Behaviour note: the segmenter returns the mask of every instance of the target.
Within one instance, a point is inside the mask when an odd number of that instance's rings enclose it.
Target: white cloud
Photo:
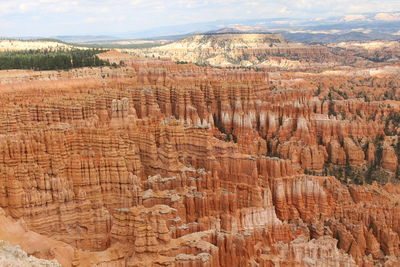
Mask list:
[[[367,20],[366,16],[364,15],[357,14],[355,15],[348,15],[344,16],[343,21],[363,21]]]
[[[211,10],[222,6],[230,9],[250,11],[253,14],[257,14],[266,7],[277,7],[280,13],[290,12],[295,13],[319,11],[326,12],[338,11],[344,14],[352,13],[373,12],[377,10],[384,12],[400,10],[400,1],[396,0],[303,0],[251,0],[247,1],[231,0],[77,0],[71,1],[49,0],[2,0],[0,4],[0,12],[12,14],[18,12],[59,12],[59,13],[72,11],[77,12],[88,13],[93,10],[97,10],[104,13],[117,11],[122,8],[128,11],[132,8],[137,9],[145,8],[152,9],[169,9],[173,11],[177,9],[207,9]],[[276,9],[271,9],[269,14],[263,16],[270,16],[274,14]],[[227,10],[218,10],[222,13]]]
[[[293,12],[289,10],[288,7],[284,6],[286,7],[282,7],[279,11],[279,14],[284,15],[288,15],[292,13]]]
[[[381,13],[377,13],[379,14],[376,14],[375,19],[385,21],[396,21],[400,20],[400,14]]]
[[[230,19],[244,19],[276,17],[306,17],[310,18],[317,17],[322,18],[334,15],[355,15],[365,12],[390,12],[400,10],[400,0],[244,0],[115,0],[73,0],[69,1],[61,0],[0,0],[0,11],[1,19],[14,22],[12,27],[2,25],[1,29],[9,29],[8,31],[0,30],[0,36],[6,32],[49,32],[51,28],[62,30],[68,30],[63,25],[71,25],[71,31],[83,31],[87,32],[120,29],[129,31],[161,26]],[[376,19],[393,19],[385,15],[379,15]],[[87,26],[78,27],[83,21]],[[31,19],[35,16],[41,19]]]
[[[109,22],[122,22],[126,20],[126,17],[124,16],[117,16],[111,17],[107,16],[109,17],[88,17],[84,19],[84,22],[87,23],[92,23]]]

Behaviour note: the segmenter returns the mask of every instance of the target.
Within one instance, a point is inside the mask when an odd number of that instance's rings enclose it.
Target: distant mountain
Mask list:
[[[394,35],[382,33],[374,33],[370,34],[359,32],[349,32],[341,34],[333,33],[334,34],[322,33],[315,33],[299,32],[295,32],[281,31],[280,33],[287,39],[291,41],[297,42],[314,43],[336,43],[340,42],[361,41],[384,40],[400,40],[400,35]]]
[[[53,37],[64,41],[85,44],[111,44],[117,41],[126,40],[177,40],[196,33],[223,33],[218,31],[233,32],[268,32],[279,33],[289,40],[297,42],[326,43],[349,41],[390,40],[400,40],[400,12],[382,13],[376,13],[354,14],[345,16],[313,19],[303,19],[286,17],[278,18],[254,19],[240,20],[234,19],[166,26],[154,28],[142,31],[113,33],[94,35],[70,36],[59,36]]]
[[[316,19],[280,18],[257,19],[245,20],[220,20],[211,22],[177,25],[160,27],[140,32],[131,32],[116,34],[114,35],[123,38],[146,38],[153,37],[154,40],[159,36],[165,37],[171,35],[185,35],[197,33],[217,33],[222,30],[228,32],[273,32],[283,34],[287,39],[292,41],[328,43],[331,42],[351,41],[374,40],[378,39],[385,40],[400,40],[400,12],[393,12],[391,13],[374,13],[347,15],[340,17],[320,18]]]
[[[227,27],[219,29],[206,32],[206,34],[210,34],[227,33],[271,33],[268,29],[262,26],[253,26],[241,25],[237,25],[239,26],[235,26]]]
[[[55,36],[51,38],[53,38],[64,41],[64,42],[77,43],[95,42],[108,40],[119,40],[120,38],[118,37],[106,35],[62,35],[60,36]]]

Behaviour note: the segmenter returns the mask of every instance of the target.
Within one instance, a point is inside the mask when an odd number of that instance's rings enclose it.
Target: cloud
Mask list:
[[[292,13],[293,12],[289,10],[288,7],[285,6],[283,7],[279,10],[279,14],[284,15],[288,15]]]
[[[381,13],[379,13],[375,15],[375,19],[385,21],[399,21],[400,19],[400,14]]]
[[[367,20],[366,16],[364,15],[357,14],[355,15],[349,15],[343,16],[345,17],[341,20],[344,21],[363,21]]]
[[[116,16],[112,17],[106,16],[108,17],[88,17],[83,20],[83,22],[87,23],[91,23],[110,22],[122,22],[126,20],[126,17],[124,16]]]
[[[148,11],[160,9],[167,9],[170,11],[181,9],[185,9],[189,12],[197,11],[195,9],[205,9],[212,10],[216,8],[223,7],[230,9],[237,10],[239,16],[241,10],[249,11],[253,14],[259,15],[261,10],[267,8],[278,7],[279,12],[286,11],[290,13],[315,12],[325,12],[336,11],[345,13],[354,13],[354,9],[358,6],[359,12],[356,13],[379,10],[383,12],[388,11],[400,10],[400,2],[397,0],[329,0],[252,0],[248,1],[230,0],[76,0],[72,1],[50,0],[2,0],[0,4],[1,13],[7,13],[11,14],[15,13],[38,12],[44,13],[49,12],[65,13],[70,12],[88,13],[92,11],[97,12],[109,13],[124,10],[125,12],[140,9],[148,9]],[[276,9],[270,9],[270,13],[263,15],[268,16],[274,15]],[[345,11],[350,7],[352,10],[349,12]],[[226,10],[218,10],[223,14]]]
[[[11,26],[1,27],[0,36],[8,34],[17,35],[45,34],[50,35],[56,32],[66,32],[70,31],[75,33],[112,32],[117,28],[127,31],[140,30],[154,27],[210,21],[232,19],[279,18],[315,18],[319,17],[355,15],[365,12],[392,12],[400,9],[400,1],[396,0],[249,0],[245,1],[241,0],[73,0],[69,1],[59,0],[0,0],[0,11],[1,19],[12,22]],[[376,19],[387,20],[394,19],[386,15],[380,15]],[[41,19],[31,19],[37,16]],[[70,28],[64,26],[70,24]]]

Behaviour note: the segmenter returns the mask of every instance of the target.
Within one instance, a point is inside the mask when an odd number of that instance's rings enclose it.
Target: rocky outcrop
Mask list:
[[[0,264],[3,266],[10,266],[33,267],[57,267],[62,266],[58,262],[54,260],[50,261],[36,258],[32,256],[28,256],[26,252],[22,250],[18,247],[11,246],[11,245],[4,241],[0,241]]]
[[[228,33],[196,34],[174,42],[161,46],[147,49],[135,50],[135,54],[153,57],[169,58],[175,61],[196,63],[222,67],[233,66],[241,66],[245,67],[254,66],[261,67],[293,69],[294,68],[309,67],[314,64],[306,61],[305,59],[311,59],[313,63],[324,61],[332,57],[332,55],[325,46],[309,45],[298,43],[293,43],[286,41],[282,35],[269,33]]]
[[[139,266],[239,266],[303,265],[346,266],[396,263],[399,258],[399,204],[400,190],[397,185],[354,185],[388,175],[377,182],[395,181],[398,166],[397,141],[387,120],[394,124],[398,108],[375,101],[366,102],[363,98],[341,98],[333,91],[325,99],[323,86],[319,95],[314,92],[316,81],[331,82],[326,73],[280,73],[278,83],[277,74],[239,69],[216,69],[155,59],[133,59],[128,56],[126,67],[114,69],[115,74],[102,77],[100,81],[72,76],[27,82],[23,79],[0,86],[0,216],[0,239],[19,245],[29,254],[45,259],[55,259],[64,266],[118,265]],[[117,60],[118,52],[104,54]],[[365,178],[356,181],[357,174]]]
[[[281,252],[280,253],[279,257],[272,257],[267,254],[263,256],[263,263],[265,266],[272,265],[299,266],[357,266],[353,259],[335,246],[338,241],[330,237],[325,236],[308,241],[305,236],[301,236],[287,244],[278,244],[273,248]]]
[[[394,172],[397,170],[398,166],[398,160],[394,147],[388,145],[383,147],[382,158],[382,163],[381,163],[383,168],[388,170]]]

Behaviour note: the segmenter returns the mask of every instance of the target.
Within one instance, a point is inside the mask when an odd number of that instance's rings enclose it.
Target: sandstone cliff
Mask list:
[[[387,181],[398,181],[398,141],[396,137],[398,105],[386,105],[384,100],[365,101],[363,97],[346,97],[328,86],[335,78],[326,73],[281,73],[277,75],[261,71],[217,69],[156,59],[134,59],[125,55],[107,53],[114,60],[128,57],[126,67],[113,70],[84,69],[68,72],[61,78],[51,72],[42,72],[39,80],[30,81],[29,74],[14,83],[11,76],[0,88],[0,223],[0,239],[20,246],[31,255],[45,259],[55,259],[64,266],[222,266],[273,266],[277,264],[293,266],[358,266],[378,264],[398,264],[400,255],[399,222],[400,187]],[[352,77],[337,79],[336,83],[351,84],[368,89],[364,79]],[[390,75],[377,81],[384,84],[396,78]],[[346,87],[349,95],[357,90]],[[54,75],[52,80],[46,80],[47,75]]]
[[[294,43],[286,41],[281,34],[263,33],[233,33],[227,32],[223,33],[198,34],[158,47],[130,51],[136,54],[154,57],[168,58],[180,62],[191,62],[201,64],[207,64],[220,67],[237,66],[248,67],[252,66],[272,68],[278,68],[293,69],[301,67],[310,67],[321,61],[325,62],[333,56],[326,47],[317,45],[308,45],[300,43]]]

